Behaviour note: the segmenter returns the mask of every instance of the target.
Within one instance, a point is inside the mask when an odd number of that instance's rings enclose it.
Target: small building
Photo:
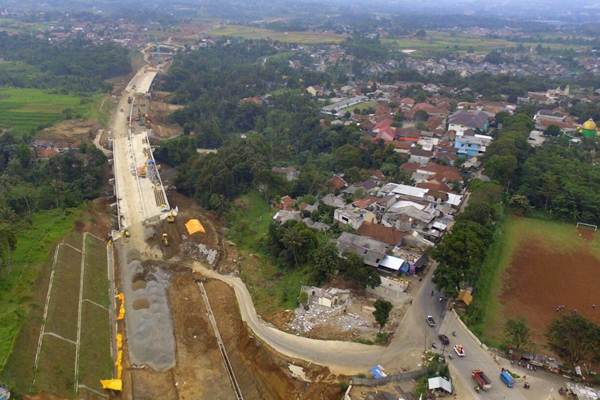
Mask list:
[[[300,290],[308,295],[308,302],[309,304],[314,302],[322,306],[332,308],[348,305],[350,303],[351,295],[350,289],[328,288],[327,289],[311,286],[302,286]]]
[[[345,232],[336,240],[336,246],[340,254],[343,254],[348,252],[358,255],[363,261],[367,265],[374,267],[378,267],[380,263],[384,258],[389,248],[387,244],[367,237],[361,236],[346,232]]]
[[[361,225],[365,222],[372,223],[376,222],[376,215],[372,212],[367,210],[351,207],[353,206],[347,206],[349,207],[335,209],[334,214],[334,220],[342,224],[349,225],[355,230],[359,229]]]
[[[299,211],[280,210],[273,216],[273,220],[279,223],[279,224],[283,224],[286,222],[291,220],[300,221],[302,220],[301,212]]]
[[[443,377],[437,377],[429,378],[428,381],[428,389],[431,390],[441,390],[446,392],[450,394],[452,393],[452,385],[450,381]]]
[[[489,119],[487,114],[482,111],[467,111],[461,110],[451,114],[448,118],[448,130],[455,131],[458,137],[466,131],[470,129],[484,133],[489,129]]]
[[[281,175],[285,177],[286,181],[294,181],[298,179],[300,173],[296,168],[292,167],[274,167],[273,166],[272,171],[274,174]]]
[[[482,155],[486,152],[487,146],[491,143],[493,139],[491,136],[475,134],[471,135],[465,135],[460,136],[456,136],[454,146],[458,155],[469,157],[467,158],[476,157]]]

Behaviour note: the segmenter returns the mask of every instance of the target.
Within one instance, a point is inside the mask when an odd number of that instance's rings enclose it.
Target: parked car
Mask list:
[[[448,346],[450,344],[450,340],[449,339],[446,335],[442,334],[441,333],[438,337],[440,341],[444,346]]]
[[[436,324],[434,318],[430,315],[429,314],[426,318],[426,320],[427,324],[431,327],[434,327]]]

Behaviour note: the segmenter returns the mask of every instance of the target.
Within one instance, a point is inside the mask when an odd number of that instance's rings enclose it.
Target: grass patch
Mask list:
[[[227,233],[228,239],[236,243],[240,255],[241,267],[240,275],[246,284],[252,296],[257,311],[262,315],[267,315],[285,309],[296,308],[300,286],[309,281],[309,271],[305,268],[288,269],[277,265],[275,261],[267,252],[265,244],[273,212],[269,205],[258,192],[252,192],[239,198],[226,217],[230,225]]]
[[[51,336],[46,336],[43,341],[38,368],[38,373],[36,379],[35,390],[47,392],[62,396],[72,398],[74,393],[75,345]]]
[[[48,311],[46,326],[46,332],[52,332],[71,340],[77,340],[77,328],[80,274],[81,270],[81,253],[75,250],[69,246],[63,245],[60,249],[56,264],[50,301]]]
[[[79,370],[79,382],[93,389],[102,390],[98,380],[112,378],[112,365],[113,363],[110,351],[110,328],[108,311],[101,308],[88,302],[84,302],[82,310],[82,325],[80,349]]]
[[[517,47],[519,43],[504,39],[480,37],[463,34],[455,33],[428,31],[425,39],[419,39],[415,37],[407,37],[384,39],[383,42],[400,50],[407,49],[412,49],[417,51],[414,55],[429,55],[437,52],[448,51],[486,53],[494,49],[503,48],[510,48]],[[587,46],[556,43],[540,41],[532,41],[521,44],[526,47],[534,47],[540,44],[545,47],[557,50],[562,49],[579,49],[586,48]]]
[[[346,40],[343,36],[332,33],[324,32],[283,32],[260,28],[238,25],[224,25],[211,30],[209,34],[215,36],[223,36],[240,37],[246,39],[268,39],[287,43],[310,44],[338,44]]]
[[[86,242],[85,271],[84,279],[83,298],[91,300],[106,307],[110,307],[110,301],[108,295],[108,282],[107,269],[106,246],[104,242],[95,238],[90,235],[86,235]]]
[[[108,120],[108,109],[104,111],[105,117],[99,107],[100,102],[103,95],[98,94],[93,96],[85,97],[69,94],[65,94],[37,89],[27,88],[1,88],[0,93],[0,127],[8,129],[19,135],[24,135],[36,130],[40,127],[49,126],[66,118],[68,112],[73,117],[87,118]]]
[[[0,366],[3,370],[17,336],[24,322],[33,319],[27,315],[30,309],[39,311],[40,301],[43,307],[48,283],[37,286],[36,282],[41,271],[49,271],[48,262],[52,257],[54,247],[61,237],[73,227],[75,220],[80,216],[80,209],[65,210],[57,210],[38,212],[32,216],[31,225],[23,226],[17,233],[17,246],[12,255],[12,263],[8,268],[0,272]],[[17,351],[25,353],[29,350],[28,340],[23,340],[23,347],[19,346]]]
[[[348,107],[343,111],[354,112],[352,111],[359,109],[357,110],[362,111],[371,108],[375,108],[378,102],[374,101],[367,101],[365,102],[359,103],[353,106]]]

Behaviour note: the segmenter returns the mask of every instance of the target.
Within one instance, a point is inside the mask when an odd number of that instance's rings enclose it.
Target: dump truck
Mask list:
[[[487,391],[492,388],[491,387],[491,383],[490,379],[486,376],[484,372],[478,369],[476,369],[472,371],[472,376],[473,380],[477,383],[478,387],[482,390]]]
[[[514,379],[508,370],[504,369],[503,368],[500,374],[500,378],[501,380],[507,387],[512,388],[514,387]]]

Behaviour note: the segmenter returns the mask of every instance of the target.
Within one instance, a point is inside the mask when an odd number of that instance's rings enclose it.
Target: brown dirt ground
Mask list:
[[[227,376],[217,347],[217,343],[208,319],[207,312],[199,290],[190,271],[186,270],[176,274],[172,279],[169,291],[169,297],[176,340],[177,356],[177,363],[173,373],[178,384],[177,389],[180,400],[202,399],[227,400],[235,397]]]
[[[154,136],[160,139],[167,139],[175,136],[183,130],[176,124],[169,123],[168,116],[173,112],[179,109],[183,108],[183,106],[168,103],[167,101],[170,95],[168,92],[159,92],[154,93],[152,101],[150,102],[149,113],[152,119],[152,132]]]
[[[336,377],[331,376],[328,369],[315,366],[309,366],[297,360],[292,363],[304,367],[307,376],[311,379],[321,383],[310,383],[299,381],[286,372],[290,361],[275,353],[261,342],[249,334],[247,328],[240,318],[238,306],[233,290],[225,284],[219,281],[209,280],[205,285],[221,335],[226,347],[237,378],[242,388],[245,398],[249,400],[259,399],[263,400],[290,399],[339,399],[342,395],[340,386],[334,382]]]
[[[505,281],[501,298],[504,310],[511,313],[510,319],[518,316],[526,318],[533,332],[533,339],[538,343],[544,343],[544,333],[553,319],[561,314],[556,311],[557,305],[565,305],[565,312],[570,312],[574,310],[591,320],[600,323],[600,279],[596,278],[600,270],[600,261],[592,255],[589,249],[566,254],[554,251],[546,246],[539,240],[531,240],[525,243],[520,244],[514,255],[512,264],[507,268],[507,276],[511,278]],[[598,304],[597,308],[593,309],[591,304]]]
[[[174,223],[169,223],[165,220],[160,223],[155,230],[155,236],[147,242],[155,246],[159,246],[164,255],[165,259],[169,259],[173,257],[181,254],[180,247],[184,240],[183,237],[187,237],[186,241],[191,241],[195,243],[201,243],[212,249],[218,249],[220,254],[222,253],[222,236],[218,220],[215,215],[202,209],[194,202],[188,198],[173,191],[169,191],[168,196],[172,208],[178,205],[179,213]],[[199,233],[189,236],[185,227],[185,223],[192,218],[196,218],[201,222],[207,233]],[[169,240],[169,245],[165,246],[162,242],[161,238],[163,233],[167,233]]]
[[[88,142],[92,140],[100,126],[97,122],[90,120],[85,120],[77,119],[75,120],[68,120],[60,122],[48,128],[43,129],[36,137],[40,139],[62,141],[72,144],[78,144],[85,141]]]

